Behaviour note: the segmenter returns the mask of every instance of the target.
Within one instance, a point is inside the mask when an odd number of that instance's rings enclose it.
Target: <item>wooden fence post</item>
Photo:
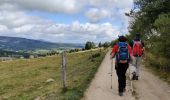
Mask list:
[[[66,57],[66,52],[62,52],[61,56],[62,56],[61,70],[62,82],[63,86],[63,90],[66,91],[67,90],[66,81],[66,71],[67,67],[66,69],[67,65],[66,62],[67,64]]]
[[[91,58],[92,63],[94,60],[93,56],[92,49],[90,50]]]

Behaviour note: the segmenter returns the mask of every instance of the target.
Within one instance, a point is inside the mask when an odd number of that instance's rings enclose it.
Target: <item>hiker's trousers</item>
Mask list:
[[[134,57],[133,60],[133,65],[135,68],[136,77],[137,76],[139,76],[139,72],[141,60],[141,57]]]
[[[117,63],[115,67],[118,78],[118,84],[119,92],[123,92],[123,89],[127,88],[126,87],[126,73],[127,69],[129,66],[129,64],[127,63]]]

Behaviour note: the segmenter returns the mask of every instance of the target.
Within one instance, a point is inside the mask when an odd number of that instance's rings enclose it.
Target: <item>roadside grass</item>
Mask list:
[[[147,53],[143,62],[142,62],[145,67],[149,68],[150,71],[164,81],[166,81],[170,86],[170,75],[169,71],[170,71],[167,66],[166,68],[165,66],[167,65],[163,65],[164,62],[168,62],[168,59],[161,60],[164,59],[160,57],[158,58],[154,57],[151,53],[147,52]]]
[[[31,59],[25,59],[10,61],[4,62],[0,62],[0,99],[5,100],[31,100],[37,98],[52,100],[68,100],[66,99],[73,100],[78,100],[82,97],[85,90],[88,86],[90,82],[102,61],[107,51],[105,50],[99,51],[101,50],[95,50],[97,51],[92,51],[77,53],[73,53],[67,54],[68,63],[67,70],[67,91],[63,91],[61,81],[61,56],[59,55],[52,56],[48,57]],[[54,79],[54,82],[45,82],[49,79]]]

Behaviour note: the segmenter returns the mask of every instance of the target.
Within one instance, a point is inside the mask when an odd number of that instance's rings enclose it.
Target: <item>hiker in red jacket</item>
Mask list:
[[[128,66],[129,68],[129,61],[130,63],[132,56],[133,58],[132,54],[132,50],[130,46],[126,41],[127,41],[126,37],[122,36],[119,36],[119,42],[116,44],[114,46],[111,53],[111,58],[114,58],[116,55],[115,66],[116,72],[118,77],[118,81],[119,95],[122,96],[123,96],[123,92],[125,92],[126,84],[126,74],[125,76]]]
[[[135,73],[134,71],[132,79],[134,80],[138,80],[139,75],[139,71],[141,60],[141,58],[143,54],[144,50],[144,42],[140,40],[140,34],[136,33],[134,38],[130,45],[131,45],[134,58],[133,56],[133,64],[135,68]]]

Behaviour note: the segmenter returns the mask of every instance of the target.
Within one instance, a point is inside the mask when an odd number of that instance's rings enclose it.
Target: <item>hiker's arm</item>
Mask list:
[[[142,51],[144,55],[145,49],[145,45],[143,41],[141,42],[142,44]]]
[[[145,47],[145,45],[143,41],[140,43],[142,43],[142,47]]]
[[[113,59],[115,57],[115,53],[114,51],[111,55],[110,59]]]
[[[118,49],[118,46],[116,45],[115,44],[111,52],[111,59],[114,58]]]

